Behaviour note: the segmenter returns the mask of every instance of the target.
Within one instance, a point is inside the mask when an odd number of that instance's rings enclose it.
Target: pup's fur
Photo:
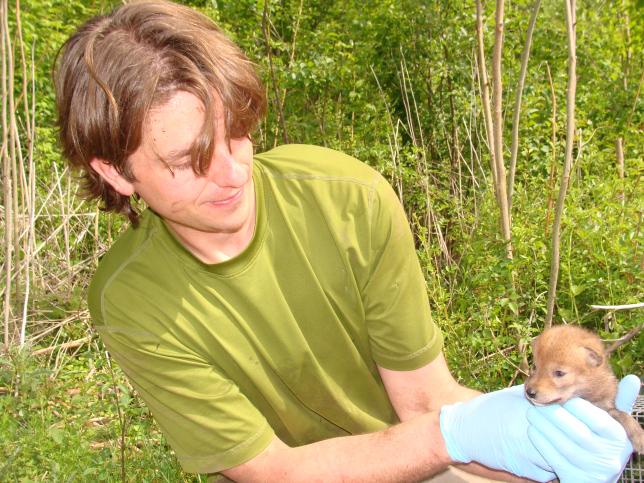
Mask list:
[[[609,364],[602,341],[598,336],[577,326],[561,325],[546,330],[533,341],[533,352],[534,366],[525,384],[525,395],[534,405],[545,405],[555,403],[563,404],[571,398],[577,396],[585,399],[606,411],[624,427],[635,451],[644,454],[644,430],[632,416],[615,408],[615,398],[617,391],[617,380]]]

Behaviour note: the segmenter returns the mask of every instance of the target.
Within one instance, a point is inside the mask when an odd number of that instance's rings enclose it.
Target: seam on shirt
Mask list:
[[[327,176],[306,174],[290,173],[279,173],[266,166],[262,166],[271,177],[275,179],[289,179],[308,180],[331,181],[342,181],[355,183],[372,189],[378,181],[377,172],[374,171],[373,181],[365,181],[361,179],[348,176]]]
[[[210,271],[201,267],[197,267],[194,269],[201,273],[208,274],[206,275],[222,279],[230,279],[238,277],[242,275],[246,272],[251,269],[261,252],[263,245],[268,234],[268,229],[265,229],[261,239],[256,240],[258,244],[257,248],[244,267],[241,268],[237,271],[228,274],[216,273]],[[189,275],[191,274],[192,269],[187,266],[187,264],[182,264],[182,268],[185,273]]]
[[[194,270],[209,277],[214,277],[220,279],[231,279],[241,276],[251,268],[257,259],[259,257],[268,234],[269,218],[268,210],[266,210],[265,228],[261,238],[256,240],[257,248],[246,264],[237,271],[225,274],[213,272],[200,266],[195,267]],[[193,269],[187,266],[189,264],[181,263],[181,268],[185,274],[191,276]],[[267,167],[260,163],[258,163],[258,171],[269,171]],[[177,254],[173,252],[172,254],[178,258]],[[266,198],[265,189],[264,190],[264,198]],[[265,207],[268,204],[264,203]]]
[[[140,336],[145,337],[150,335],[154,336],[154,334],[148,331],[141,329],[133,329],[129,328],[125,329],[120,327],[113,327],[105,325],[96,326],[95,330],[99,333],[114,334],[124,334],[134,336]],[[157,336],[156,338],[160,340]]]
[[[376,187],[381,180],[376,172],[371,181],[367,182],[357,178],[340,176],[321,176],[291,173],[283,174],[275,172],[262,163],[261,169],[265,171],[267,175],[274,179],[312,180],[315,181],[326,181],[349,182],[368,188],[369,192],[368,197],[368,209],[371,217],[373,215],[372,210],[374,195],[376,191]],[[259,248],[250,260],[245,267],[236,272],[228,274],[213,273],[207,270],[198,269],[203,273],[222,279],[230,279],[243,275],[246,271],[250,270],[254,262],[260,253]],[[263,244],[267,235],[268,231],[266,231],[260,243]],[[184,271],[187,271],[187,267],[184,266]],[[268,225],[268,220],[265,221]]]
[[[204,465],[207,465],[204,460],[208,460],[216,459],[220,461],[232,454],[238,452],[255,443],[258,439],[266,434],[267,429],[273,434],[275,433],[266,420],[258,431],[250,437],[233,447],[223,452],[217,453],[210,456],[203,456],[195,457],[180,455],[180,459],[188,463],[194,464],[196,465],[203,461],[204,461]],[[214,467],[219,467],[222,463],[217,463]],[[221,471],[218,469],[208,471]]]
[[[151,240],[157,229],[156,227],[153,227],[150,232],[147,238],[141,244],[139,248],[133,253],[121,264],[107,280],[104,285],[101,291],[100,300],[100,306],[101,315],[104,324],[107,324],[107,318],[105,312],[105,303],[104,301],[105,293],[115,278],[128,266],[134,258],[139,256],[140,252],[144,249]]]
[[[383,180],[382,175],[374,170],[370,181],[364,181],[364,180],[348,176],[322,176],[306,174],[289,173],[285,174],[275,172],[266,166],[262,166],[266,171],[268,175],[275,179],[287,179],[302,180],[321,181],[342,182],[353,183],[368,189],[367,205],[367,210],[369,217],[369,237],[370,245],[372,239],[374,220],[373,221],[374,212],[373,208],[377,194],[377,187]],[[359,287],[361,295],[365,287]],[[367,278],[367,285],[371,274],[371,272]]]
[[[430,341],[426,345],[415,351],[409,354],[401,356],[390,355],[383,352],[378,351],[380,355],[389,359],[397,361],[405,361],[413,359],[418,356],[426,352],[431,349],[436,342],[436,335],[434,335]]]
[[[374,214],[374,206],[376,198],[377,192],[376,188],[380,180],[381,179],[376,178],[373,183],[369,193],[368,203],[369,217],[369,272],[365,282],[365,286],[361,288],[365,291],[373,275],[374,267],[372,262],[371,264],[371,253],[373,246],[373,240]]]

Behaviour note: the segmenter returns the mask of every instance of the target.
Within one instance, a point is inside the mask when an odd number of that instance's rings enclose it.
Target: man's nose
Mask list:
[[[240,187],[245,183],[247,176],[246,169],[235,159],[228,146],[216,146],[207,174],[208,178],[218,186],[222,188],[236,188]]]

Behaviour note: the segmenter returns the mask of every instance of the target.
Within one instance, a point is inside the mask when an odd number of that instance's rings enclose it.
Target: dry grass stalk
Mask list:
[[[415,168],[420,178],[426,201],[426,208],[424,224],[429,239],[434,232],[446,265],[453,262],[440,222],[433,207],[429,181],[432,176],[427,161],[428,147],[425,142],[418,106],[410,78],[403,51],[401,47],[401,61],[399,75],[401,93],[406,115],[406,122],[403,127],[411,138],[416,159]],[[442,264],[440,260],[434,260],[435,270],[439,270]],[[424,247],[430,247],[427,243]]]
[[[36,104],[34,46],[24,45],[20,12],[20,1],[16,0],[15,9],[5,0],[0,0],[0,48],[2,55],[2,120],[2,143],[0,154],[2,182],[1,229],[3,240],[0,258],[4,275],[0,284],[0,297],[3,303],[2,320],[2,348],[31,346],[47,341],[49,346],[65,344],[65,324],[88,320],[88,313],[77,311],[73,288],[87,284],[87,275],[105,248],[99,241],[98,211],[93,208],[89,211],[77,195],[78,187],[66,168],[60,170],[56,159],[36,159],[34,150],[36,133],[35,112]],[[8,15],[15,15],[15,21],[10,23]]]
[[[12,281],[13,263],[14,233],[13,222],[14,218],[12,168],[9,152],[8,89],[8,51],[7,42],[9,38],[9,33],[6,28],[7,23],[5,19],[7,15],[8,4],[7,0],[0,0],[0,17],[2,65],[2,145],[0,152],[2,158],[3,176],[4,236],[4,267],[5,277],[3,323],[3,336],[4,347],[7,349],[11,343],[12,331],[10,325],[12,314]]]
[[[87,336],[82,338],[67,342],[57,345],[45,348],[32,351],[32,355],[34,356],[52,353],[57,350],[66,350],[72,348],[77,348],[82,346],[88,342],[93,338],[91,336]]]
[[[399,163],[401,149],[399,143],[399,120],[395,122],[394,121],[388,101],[377,76],[371,65],[370,68],[375,80],[386,111],[388,124],[390,129],[387,133],[387,137],[392,161],[394,167],[393,174],[393,178],[391,181],[399,196],[401,203],[404,201],[404,195],[403,191],[402,180],[399,175],[399,171],[398,167]]]

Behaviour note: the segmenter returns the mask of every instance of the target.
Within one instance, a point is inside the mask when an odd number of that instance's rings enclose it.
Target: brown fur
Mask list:
[[[618,382],[611,368],[601,339],[593,333],[579,327],[559,325],[548,329],[533,341],[533,352],[534,366],[525,384],[526,397],[535,405],[545,405],[555,403],[563,404],[572,397],[581,397],[605,410],[624,427],[637,453],[644,453],[644,430],[632,416],[615,408],[615,400]]]

